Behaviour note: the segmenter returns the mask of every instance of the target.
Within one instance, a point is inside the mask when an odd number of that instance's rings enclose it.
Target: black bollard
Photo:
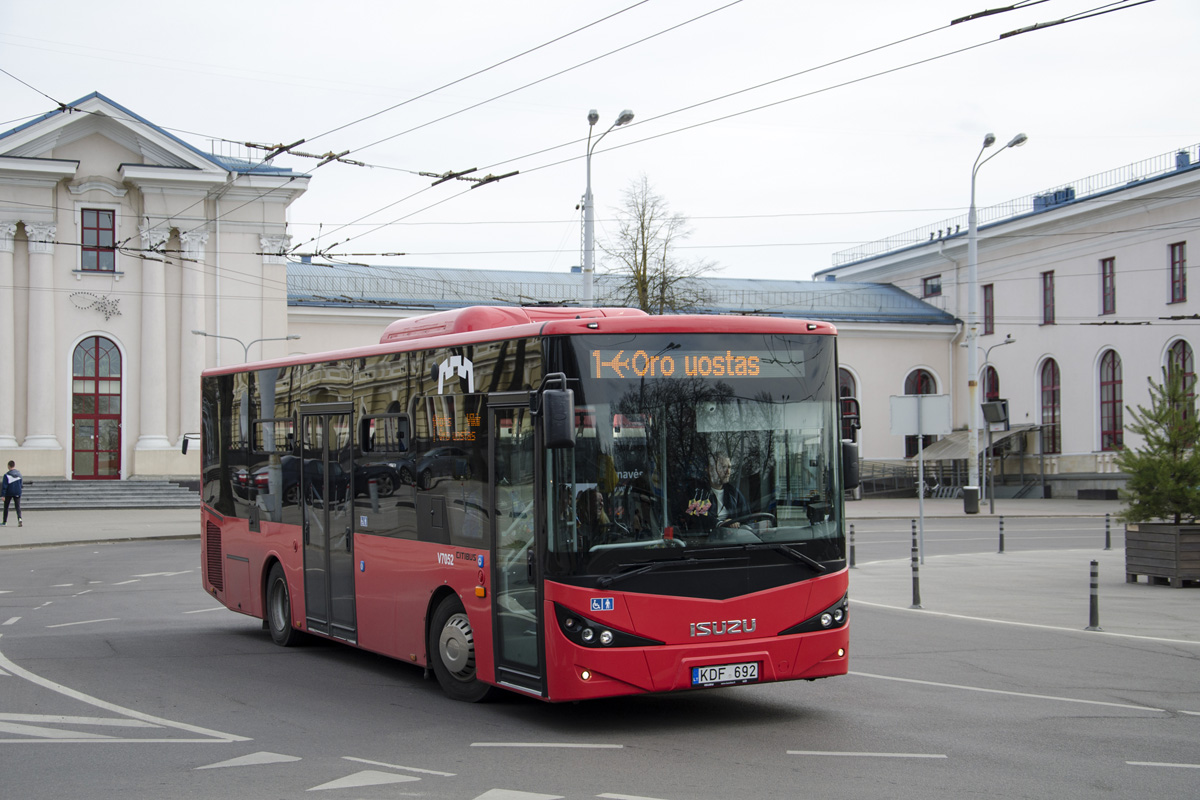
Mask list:
[[[1089,624],[1085,630],[1092,631],[1102,631],[1099,622],[1098,574],[1098,561],[1091,561],[1090,584],[1090,607]]]
[[[853,569],[856,568],[855,545],[855,536],[854,525],[853,523],[849,525],[849,568]]]
[[[918,609],[922,608],[920,597],[919,582],[919,553],[918,538],[916,528],[916,520],[912,520],[912,529],[911,563],[912,573],[912,604],[909,608]]]
[[[1005,552],[1004,531],[1004,518],[1001,514],[999,518],[999,546],[998,553],[1002,554]]]
[[[1112,549],[1111,542],[1111,517],[1110,513],[1105,513],[1105,545],[1104,550],[1108,551]]]

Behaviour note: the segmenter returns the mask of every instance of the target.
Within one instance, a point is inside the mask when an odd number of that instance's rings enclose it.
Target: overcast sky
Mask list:
[[[1099,9],[1103,0],[1048,0],[950,27],[950,20],[1001,5],[999,0],[854,1],[766,0],[593,0],[584,4],[535,0],[429,2],[208,2],[204,4],[46,0],[8,5],[0,38],[0,66],[30,86],[0,73],[0,130],[97,91],[199,147],[241,156],[243,148],[210,140],[275,144],[307,139],[298,149],[310,153],[343,152],[366,167],[281,155],[276,164],[313,174],[308,193],[291,207],[291,233],[298,252],[323,250],[373,264],[566,271],[581,261],[580,198],[584,190],[588,109],[599,109],[598,136],[628,107],[636,122],[608,133],[591,159],[599,240],[617,228],[612,218],[623,191],[643,173],[674,210],[690,218],[693,232],[680,254],[718,262],[724,276],[807,279],[838,251],[966,212],[972,164],[987,131],[1002,143],[1025,131],[1030,143],[996,157],[979,175],[978,204],[999,203],[1200,142],[1200,105],[1194,98],[1200,63],[1193,37],[1200,28],[1200,4],[1193,0],[1113,3],[1119,11],[1001,39],[1002,33]],[[456,180],[434,187],[420,174],[474,168],[485,174],[521,173],[475,190]]]

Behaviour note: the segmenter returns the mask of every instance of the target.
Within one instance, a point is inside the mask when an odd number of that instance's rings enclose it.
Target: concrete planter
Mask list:
[[[1125,525],[1126,583],[1136,583],[1139,576],[1146,576],[1150,584],[1167,585],[1176,588],[1182,587],[1185,581],[1200,581],[1200,524],[1137,523]]]

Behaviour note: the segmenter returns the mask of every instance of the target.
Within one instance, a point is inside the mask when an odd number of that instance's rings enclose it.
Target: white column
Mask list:
[[[190,433],[199,433],[201,429],[200,388],[200,374],[204,367],[204,338],[192,334],[193,330],[203,329],[205,316],[205,251],[209,232],[201,230],[181,233],[182,257],[182,291],[180,321],[180,441],[176,446],[182,446],[183,435]]]
[[[166,436],[166,325],[165,264],[161,257],[148,252],[141,260],[142,280],[141,288],[140,397],[137,450],[156,450],[173,448]],[[169,230],[142,228],[141,235],[143,249],[150,250],[160,247],[169,238]]]
[[[0,449],[14,449],[19,446],[15,436],[16,415],[15,410],[17,377],[15,371],[15,355],[12,344],[15,340],[14,303],[14,281],[13,268],[14,240],[17,222],[0,221],[0,343],[8,343],[8,346],[0,346]]]
[[[54,257],[56,225],[52,223],[26,223],[29,256],[27,400],[26,411],[26,437],[22,446],[33,449],[62,449],[55,435],[56,383],[59,365],[55,358],[54,277]]]

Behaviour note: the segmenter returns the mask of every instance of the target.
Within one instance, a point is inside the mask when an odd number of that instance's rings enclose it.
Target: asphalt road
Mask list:
[[[1200,767],[1200,683],[1196,678],[1198,646],[984,622],[870,606],[852,606],[851,676],[814,682],[777,684],[553,706],[513,695],[480,706],[452,702],[417,668],[326,642],[288,650],[273,646],[258,622],[219,607],[199,588],[198,541],[91,544],[0,552],[0,796],[30,800],[53,798],[389,798],[409,797],[520,800],[559,798],[952,798],[1193,796]],[[857,524],[861,560],[907,555],[906,522],[879,520]],[[992,519],[926,530],[926,547],[980,553],[993,550]],[[1091,519],[1077,533],[1095,539],[1096,520]]]

